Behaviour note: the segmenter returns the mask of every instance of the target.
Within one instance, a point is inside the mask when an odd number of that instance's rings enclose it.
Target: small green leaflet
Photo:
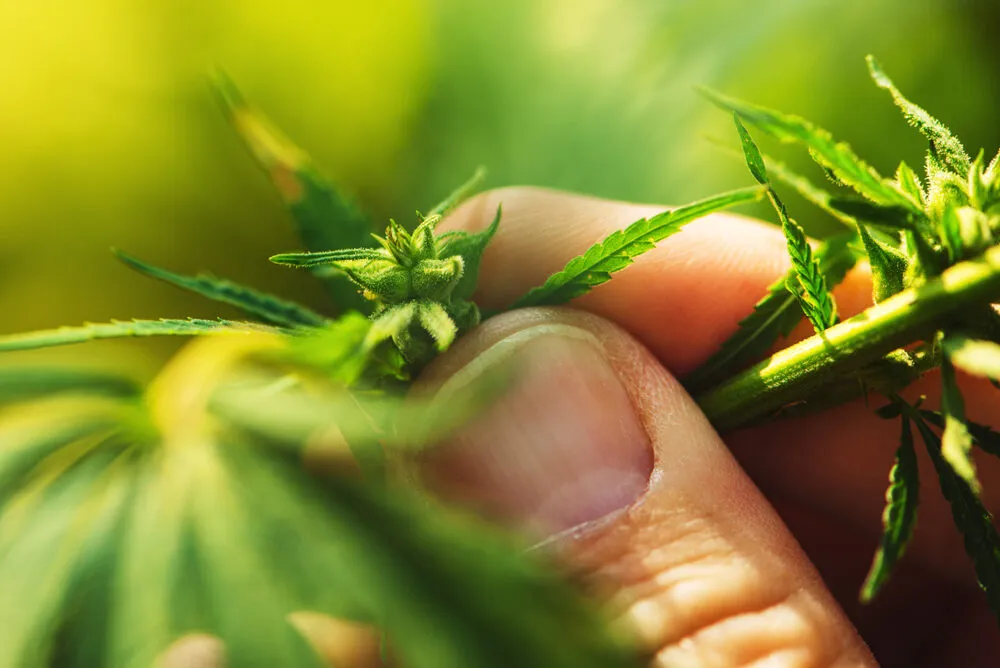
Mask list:
[[[218,72],[214,80],[215,88],[232,124],[257,162],[266,171],[296,223],[299,235],[308,250],[314,251],[373,246],[372,228],[366,216],[330,182],[319,173],[306,153],[293,143],[262,113],[248,104],[232,81],[224,73]],[[339,307],[369,313],[372,307],[342,275],[316,272],[328,285]]]
[[[1000,344],[991,341],[971,339],[961,335],[950,334],[943,339],[943,350],[955,367],[971,375],[994,379],[1000,379]]]
[[[887,205],[899,205],[919,214],[923,212],[920,206],[885,180],[870,166],[857,157],[846,144],[835,142],[830,134],[799,117],[782,114],[773,110],[743,102],[702,87],[702,92],[716,105],[730,112],[738,113],[742,119],[783,142],[794,142],[802,144],[810,149],[810,153],[820,165],[830,170],[838,180],[877,203]]]
[[[972,439],[966,424],[964,401],[956,381],[954,367],[946,355],[941,362],[942,391],[941,410],[945,423],[942,439],[941,455],[977,496],[981,488],[976,473],[975,465],[971,457]]]
[[[583,254],[569,261],[562,270],[550,276],[543,285],[533,288],[510,308],[562,304],[587,293],[593,288],[610,280],[612,274],[630,266],[635,258],[655,247],[656,243],[678,232],[686,224],[710,213],[740,204],[759,200],[765,190],[759,186],[732,191],[698,201],[670,211],[666,211],[649,219],[643,218],[624,229],[616,231],[591,247]]]
[[[959,140],[942,124],[922,108],[912,103],[904,97],[885,73],[878,62],[872,55],[867,55],[867,62],[871,77],[878,87],[888,91],[908,122],[919,131],[931,142],[935,155],[951,172],[964,177],[967,173],[971,164],[969,156]]]
[[[66,394],[80,394],[117,397],[134,397],[140,395],[140,387],[135,381],[120,374],[108,370],[77,367],[40,366],[0,366],[0,405],[25,402],[40,398]]]
[[[982,451],[993,456],[1000,457],[1000,433],[988,426],[967,420],[967,426],[974,442]],[[938,412],[926,410],[920,411],[922,417],[928,422],[939,428],[943,428],[945,423],[944,417]]]
[[[697,393],[706,390],[722,381],[736,369],[755,361],[766,353],[779,337],[787,336],[801,319],[801,310],[797,308],[797,298],[786,289],[786,283],[794,278],[795,269],[790,269],[786,275],[770,287],[767,294],[756,304],[751,314],[739,322],[737,331],[703,364],[683,380],[689,391]],[[840,283],[846,274],[857,262],[860,253],[850,244],[856,237],[852,231],[829,239],[820,245],[815,254],[828,285],[834,286]]]
[[[925,199],[926,195],[920,182],[919,178],[913,170],[904,160],[898,165],[896,173],[896,181],[900,188],[917,202],[922,203]]]
[[[895,456],[895,462],[890,472],[890,483],[886,493],[886,504],[883,514],[884,530],[880,545],[860,593],[861,602],[867,603],[873,600],[890,575],[898,560],[902,557],[911,538],[916,522],[919,499],[919,475],[912,435],[910,418],[902,414],[900,444]]]
[[[1000,539],[993,524],[992,516],[982,504],[975,493],[944,459],[941,454],[942,442],[926,424],[918,411],[908,406],[904,409],[917,426],[935,468],[943,495],[950,504],[954,521],[964,538],[964,546],[973,563],[977,577],[995,616],[1000,620]]]
[[[282,330],[248,322],[221,320],[190,319],[178,319],[112,321],[108,323],[90,323],[75,327],[68,326],[55,329],[3,336],[0,336],[0,352],[16,351],[82,343],[98,339],[157,336],[188,336],[218,334],[245,334],[253,332],[267,332],[276,333]]]
[[[296,253],[283,253],[272,256],[268,259],[276,264],[300,268],[310,268],[328,265],[335,265],[340,262],[354,262],[364,260],[380,260],[391,261],[392,257],[384,249],[352,248],[327,251]]]
[[[432,208],[427,215],[427,219],[433,216],[444,216],[472,195],[480,188],[486,177],[486,170],[483,166],[479,166],[468,180],[451,193],[441,202]]]
[[[328,319],[306,307],[254,289],[226,280],[204,275],[192,276],[179,275],[141,261],[117,249],[113,249],[114,254],[129,267],[141,273],[183,289],[191,291],[210,299],[234,306],[265,323],[283,327],[313,327],[322,326]]]
[[[477,286],[482,255],[498,229],[502,213],[499,205],[496,214],[491,224],[485,229],[477,233],[457,232],[446,233],[440,237],[443,242],[441,257],[448,257],[456,255],[462,257],[464,269],[461,279],[453,291],[453,297],[462,300],[470,300]]]
[[[434,341],[439,352],[444,352],[453,342],[457,334],[457,329],[454,322],[439,302],[428,300],[421,300],[417,306],[417,317],[423,329],[428,332]]]
[[[873,302],[878,303],[904,289],[905,277],[908,266],[906,255],[899,250],[874,238],[863,223],[858,222],[857,227],[867,253],[869,263],[872,271],[873,293]]]
[[[794,271],[794,276],[786,283],[789,292],[797,298],[804,313],[818,334],[834,324],[837,318],[835,304],[830,294],[823,274],[801,227],[788,216],[786,208],[773,189],[770,184],[761,154],[749,133],[740,121],[739,114],[734,113],[733,117],[749,169],[756,180],[767,189],[768,196],[779,217]]]

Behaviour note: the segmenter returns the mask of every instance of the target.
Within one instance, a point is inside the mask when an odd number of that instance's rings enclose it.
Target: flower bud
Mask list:
[[[386,303],[400,303],[409,299],[411,291],[411,282],[410,271],[391,261],[370,261],[350,272],[352,279],[377,299]]]
[[[970,207],[961,207],[956,211],[959,222],[959,234],[967,256],[977,254],[990,245],[992,236],[990,228],[990,217],[978,210]]]
[[[412,271],[412,289],[414,297],[438,301],[447,301],[450,297],[451,293],[463,274],[464,264],[461,256],[454,256],[440,260],[429,259],[419,261]]]

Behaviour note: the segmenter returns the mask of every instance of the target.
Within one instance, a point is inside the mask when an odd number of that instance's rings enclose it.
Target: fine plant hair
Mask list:
[[[243,318],[125,320],[0,337],[0,351],[26,350],[120,337],[181,336],[196,338],[146,388],[112,370],[37,364],[0,367],[0,619],[0,664],[75,667],[153,665],[171,643],[191,632],[219,636],[231,665],[319,666],[318,654],[290,620],[302,610],[370,624],[382,631],[387,651],[415,668],[482,666],[639,666],[643,660],[627,636],[516,537],[448,508],[398,478],[409,457],[445,439],[505,391],[512,369],[486,378],[446,406],[408,390],[423,368],[483,319],[474,297],[482,256],[503,220],[501,208],[482,232],[436,232],[442,218],[481,186],[483,170],[407,226],[391,220],[378,236],[366,215],[318,171],[311,161],[221,74],[214,81],[222,107],[251,154],[271,180],[301,238],[304,250],[274,255],[272,262],[307,271],[326,286],[331,308],[321,311],[212,275],[183,276],[116,250],[117,259],[142,274],[238,309]],[[1000,179],[1000,156],[971,155],[947,128],[900,93],[871,56],[869,72],[929,144],[923,176],[904,163],[886,178],[824,130],[802,119],[704,90],[709,100],[733,115],[739,146],[755,184],[643,218],[603,239],[518,299],[509,308],[565,304],[609,280],[658,243],[708,213],[767,198],[786,239],[791,265],[712,356],[683,380],[719,432],[822,410],[863,396],[881,418],[898,421],[900,436],[886,494],[884,533],[859,596],[874,599],[903,556],[917,521],[920,493],[915,434],[924,445],[991,609],[1000,617],[1000,540],[980,496],[973,450],[1000,456],[1000,433],[967,420],[956,372],[1000,380]],[[833,185],[828,191],[760,152],[750,130],[805,148]],[[872,267],[874,307],[843,320],[831,292],[862,258]],[[843,231],[813,246],[778,193],[787,187],[843,223]],[[900,398],[902,390],[934,367],[941,369],[942,399],[939,411]],[[815,335],[762,359],[805,317]]]

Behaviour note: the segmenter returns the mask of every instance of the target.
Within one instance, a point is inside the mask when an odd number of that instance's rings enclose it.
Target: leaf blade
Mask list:
[[[903,555],[911,539],[915,527],[919,502],[919,473],[909,417],[902,414],[900,444],[896,452],[894,464],[890,472],[890,482],[886,494],[886,504],[883,514],[883,532],[882,539],[860,593],[860,600],[865,603],[872,601],[887,580],[896,564]]]
[[[369,221],[354,204],[317,170],[306,153],[292,142],[262,113],[247,103],[233,82],[223,72],[216,72],[213,83],[229,120],[254,158],[269,177],[296,223],[299,235],[306,247],[313,251],[372,246],[372,227]],[[341,275],[315,272],[328,286],[339,307],[368,313],[372,308]]]
[[[971,165],[970,157],[961,143],[944,125],[919,106],[909,101],[896,87],[873,55],[867,55],[866,60],[871,77],[878,87],[888,91],[910,125],[914,127],[932,143],[936,156],[954,173],[965,178]]]
[[[908,197],[888,183],[870,166],[859,158],[846,144],[835,142],[828,132],[797,116],[786,115],[770,109],[747,103],[703,87],[702,92],[712,102],[726,111],[737,113],[740,118],[781,141],[799,143],[809,148],[813,158],[823,166],[833,172],[837,179],[877,203],[902,206],[918,214],[922,214],[922,209]]]
[[[69,326],[48,330],[0,336],[0,352],[18,351],[82,343],[100,339],[159,336],[192,336],[216,334],[247,334],[253,332],[277,332],[281,330],[247,322],[220,320],[191,319],[178,319],[114,321],[107,323],[89,323],[76,327]]]
[[[540,286],[533,288],[513,304],[512,308],[560,304],[585,294],[594,287],[610,280],[612,274],[630,265],[636,257],[653,248],[655,243],[664,239],[679,231],[686,224],[711,212],[759,199],[763,192],[760,186],[727,192],[721,195],[704,199],[674,210],[664,212],[648,219],[644,218],[596,243],[581,255],[569,261],[562,270],[552,275]]]
[[[284,327],[312,327],[321,326],[327,321],[325,317],[306,307],[228,280],[205,275],[189,276],[180,275],[144,262],[118,249],[112,249],[117,258],[133,270],[153,278],[195,293],[210,299],[231,305],[269,324]]]

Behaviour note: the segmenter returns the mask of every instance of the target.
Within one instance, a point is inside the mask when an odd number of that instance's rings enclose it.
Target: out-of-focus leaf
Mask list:
[[[90,323],[77,327],[68,326],[54,329],[0,336],[0,352],[33,349],[82,343],[98,339],[157,336],[192,336],[221,334],[244,335],[255,332],[277,332],[281,330],[253,323],[223,320],[208,320],[191,318],[183,319],[113,321],[109,323]]]
[[[115,248],[114,253],[125,264],[136,271],[180,288],[194,292],[207,298],[234,306],[252,317],[268,324],[284,327],[314,327],[323,325],[327,319],[309,308],[231,281],[206,275],[190,276],[183,276],[143,262]]]
[[[215,77],[215,87],[234,127],[243,139],[252,155],[267,173],[296,222],[299,234],[307,249],[317,251],[372,246],[374,241],[371,236],[373,229],[366,216],[330,182],[320,174],[304,151],[294,144],[263,114],[248,104],[231,80],[222,72]],[[328,284],[339,308],[368,312],[372,307],[342,275],[322,270],[317,272]]]
[[[1000,620],[1000,539],[993,524],[992,516],[969,485],[959,476],[941,454],[942,441],[934,434],[915,410],[907,410],[923,439],[937,474],[943,495],[950,504],[954,521],[963,536],[965,548],[973,563],[977,577],[995,616]]]
[[[389,635],[394,652],[413,668],[540,666],[593,668],[639,666],[638,659],[580,596],[519,542],[402,489],[362,484],[346,477],[315,477],[304,471],[297,453],[305,444],[281,443],[233,422],[212,403],[213,420],[205,420],[197,403],[158,433],[150,427],[143,403],[103,400],[103,413],[93,399],[75,414],[59,405],[17,406],[0,423],[0,559],[0,665],[149,666],[178,638],[193,632],[217,635],[225,645],[228,665],[319,666],[318,656],[288,621],[290,613],[305,610],[380,625]],[[307,424],[337,423],[349,414],[329,415],[329,402],[299,404],[300,396],[271,389],[280,376],[254,385],[238,374],[216,389],[245,393],[237,415],[263,420],[268,409],[274,419]],[[53,441],[52,420],[60,414],[66,427]],[[191,369],[184,377],[202,392],[204,381]],[[175,397],[150,395],[152,414],[165,415],[154,403]]]
[[[815,160],[833,173],[838,180],[878,204],[899,206],[922,215],[919,205],[882,178],[873,168],[856,156],[846,144],[835,142],[828,132],[799,117],[784,114],[735,99],[705,88],[702,92],[714,103],[727,111],[737,113],[741,119],[782,141],[799,143],[807,147]]]
[[[954,367],[946,355],[941,363],[942,388],[941,409],[945,422],[942,438],[941,455],[976,495],[980,493],[980,485],[976,473],[976,468],[971,456],[972,438],[966,423],[964,401],[956,381]]]
[[[890,483],[886,493],[886,504],[883,514],[884,529],[880,545],[861,590],[860,597],[863,603],[873,600],[890,575],[898,560],[902,557],[911,538],[916,522],[919,499],[919,474],[909,418],[905,414],[901,418],[901,429],[900,444],[896,452],[894,464],[890,472]]]
[[[23,402],[38,398],[66,394],[78,394],[101,395],[116,397],[137,397],[141,390],[135,381],[120,374],[105,370],[80,367],[40,366],[24,366],[6,367],[0,366],[0,404]]]
[[[973,339],[960,335],[951,334],[945,337],[942,344],[945,353],[956,367],[964,372],[972,375],[994,379],[1000,379],[1000,344],[990,341]]]

